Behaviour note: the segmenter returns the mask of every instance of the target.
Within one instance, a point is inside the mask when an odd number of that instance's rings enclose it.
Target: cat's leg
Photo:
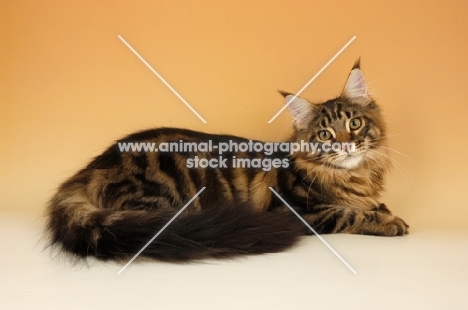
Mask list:
[[[317,233],[345,233],[371,235],[386,236],[400,236],[408,233],[409,226],[400,218],[392,215],[388,209],[381,209],[374,211],[367,211],[356,208],[342,206],[328,205],[320,205],[315,207],[313,212],[303,215],[304,218]]]
[[[388,215],[392,215],[392,213],[387,207],[385,204],[382,203],[372,209],[372,211],[376,211],[381,212]]]

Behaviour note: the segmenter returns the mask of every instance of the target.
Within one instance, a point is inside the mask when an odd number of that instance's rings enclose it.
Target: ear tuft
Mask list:
[[[359,57],[354,64],[352,69],[360,69],[360,57]]]
[[[282,90],[278,89],[278,93],[280,93],[283,97],[287,98],[285,97],[289,95],[293,95],[293,94]]]

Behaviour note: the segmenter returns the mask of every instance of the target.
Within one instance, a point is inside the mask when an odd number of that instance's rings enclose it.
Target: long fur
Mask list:
[[[305,232],[304,226],[292,213],[276,212],[258,212],[247,204],[231,205],[215,208],[207,208],[195,213],[181,214],[141,253],[141,257],[147,257],[163,261],[182,262],[193,260],[211,258],[230,258],[242,255],[280,252],[294,245]],[[82,206],[83,217],[88,219],[84,222],[74,221],[65,209],[53,209],[49,214],[49,229],[52,244],[59,244],[64,251],[82,257],[93,256],[103,260],[121,260],[128,259],[138,252],[177,212],[156,210],[150,211],[111,211],[87,206]]]

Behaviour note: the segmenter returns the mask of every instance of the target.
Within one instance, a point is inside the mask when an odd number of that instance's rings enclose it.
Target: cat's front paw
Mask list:
[[[379,205],[374,207],[372,210],[372,211],[376,211],[384,214],[391,215],[393,214],[391,212],[384,203],[380,203]]]
[[[394,217],[384,225],[384,235],[389,236],[401,236],[409,233],[409,226],[405,221],[398,217],[394,216]]]

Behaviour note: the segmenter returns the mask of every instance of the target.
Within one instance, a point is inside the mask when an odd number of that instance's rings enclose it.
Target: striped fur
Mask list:
[[[207,159],[219,157],[218,150],[164,153],[160,152],[120,152],[116,142],[75,175],[61,185],[49,204],[47,210],[47,227],[52,244],[80,257],[94,256],[100,259],[128,259],[141,249],[203,186],[207,189],[140,255],[160,260],[175,261],[209,258],[225,258],[240,255],[283,251],[292,245],[303,235],[308,233],[298,219],[271,193],[269,186],[274,189],[307,220],[318,233],[346,233],[391,236],[408,234],[408,225],[389,211],[380,201],[385,173],[389,170],[390,163],[386,150],[386,129],[378,106],[368,94],[358,62],[351,72],[341,96],[320,104],[314,104],[285,92],[281,92],[290,103],[295,126],[289,142],[309,141],[322,145],[335,142],[355,142],[356,151],[345,150],[328,152],[298,152],[292,153],[278,151],[268,156],[263,153],[234,151],[222,155],[227,159],[227,168],[187,168],[187,160],[196,156]],[[126,137],[118,142],[153,142],[157,144],[170,141],[214,142],[248,142],[247,139],[229,135],[216,135],[175,128],[158,128],[135,133]],[[253,159],[277,158],[289,162],[288,167],[273,168],[267,171],[260,168],[233,167],[231,159],[231,157]]]

